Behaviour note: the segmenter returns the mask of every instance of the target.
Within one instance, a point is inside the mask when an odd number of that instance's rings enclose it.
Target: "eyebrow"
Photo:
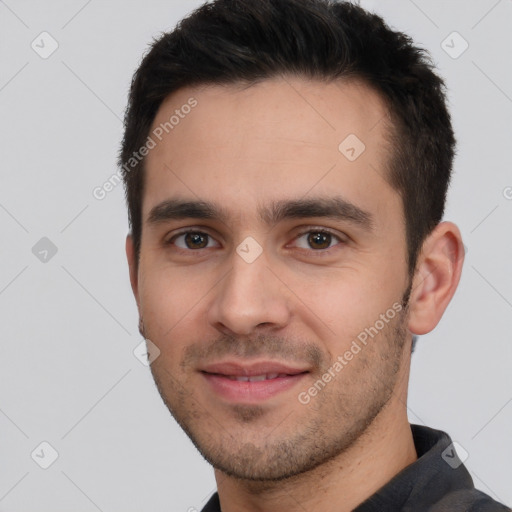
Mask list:
[[[319,217],[350,222],[368,231],[372,231],[374,224],[373,215],[341,197],[326,197],[290,200],[279,200],[258,209],[259,216],[269,226],[277,223],[286,219],[295,219],[315,217]],[[226,209],[207,201],[193,201],[177,199],[167,199],[152,208],[148,216],[147,224],[157,224],[169,221],[188,218],[210,220],[218,220],[225,223],[229,220],[229,214]]]
[[[172,220],[189,218],[206,219],[217,219],[223,221],[227,219],[227,212],[212,203],[204,201],[189,201],[177,199],[168,199],[153,207],[149,213],[147,222],[150,224],[156,224]]]
[[[323,197],[304,199],[276,201],[268,207],[260,209],[260,215],[267,224],[272,224],[277,223],[285,219],[300,218],[319,217],[350,222],[368,231],[373,229],[374,221],[373,216],[370,212],[366,211],[341,197],[336,196],[327,198]]]

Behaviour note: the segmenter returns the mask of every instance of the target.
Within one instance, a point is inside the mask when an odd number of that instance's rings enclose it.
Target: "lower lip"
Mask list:
[[[254,403],[271,398],[290,389],[298,383],[307,374],[304,373],[260,381],[241,381],[233,380],[227,377],[216,374],[212,374],[203,372],[202,374],[208,382],[215,393],[230,401],[249,403]]]

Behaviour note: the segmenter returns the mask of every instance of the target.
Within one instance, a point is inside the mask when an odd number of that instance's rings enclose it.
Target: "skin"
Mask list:
[[[362,83],[312,81],[296,77],[280,77],[247,87],[237,85],[185,88],[165,99],[152,126],[157,127],[193,96],[199,104],[147,155],[140,260],[136,261],[130,235],[126,244],[131,280],[141,319],[141,332],[159,348],[161,354],[150,366],[164,403],[214,469],[223,512],[297,510],[350,511],[417,458],[406,410],[412,334],[425,334],[436,326],[456,289],[462,268],[463,250],[459,230],[453,223],[441,222],[424,243],[412,280],[408,273],[402,199],[385,179],[389,154],[385,137],[388,126],[386,108],[378,95]],[[256,403],[234,402],[216,394],[200,370],[206,364],[228,359],[246,362],[277,360],[309,371],[292,388]],[[310,199],[324,204],[334,197],[341,197],[365,212],[373,219],[370,227],[343,217],[301,216],[270,221],[259,213],[273,202]],[[305,405],[298,400],[351,346],[357,336],[395,305],[405,306]],[[205,201],[225,210],[226,218],[169,218],[150,221],[153,208],[170,199]],[[337,147],[351,133],[365,143],[364,153],[350,162]],[[250,264],[235,249],[248,237],[253,237],[263,252]],[[196,238],[182,236],[183,229],[203,233]],[[407,308],[403,300],[410,290]],[[331,235],[315,234],[326,229]]]

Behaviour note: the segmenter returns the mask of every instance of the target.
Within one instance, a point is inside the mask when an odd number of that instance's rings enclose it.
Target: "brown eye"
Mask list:
[[[211,236],[205,232],[195,231],[188,231],[174,236],[168,241],[166,245],[175,246],[183,250],[196,250],[217,247],[219,247],[219,243]]]
[[[313,249],[324,249],[328,248],[331,244],[332,240],[332,235],[328,233],[322,232],[310,232],[307,238],[308,245]]]
[[[208,235],[204,233],[196,232],[190,232],[185,234],[184,239],[187,248],[192,249],[201,249],[207,247],[208,243]]]

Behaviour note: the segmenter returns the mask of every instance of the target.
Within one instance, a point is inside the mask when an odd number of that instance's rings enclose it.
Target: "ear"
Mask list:
[[[127,259],[128,262],[130,279],[132,290],[136,300],[137,304],[139,307],[138,286],[138,265],[137,263],[134,245],[133,238],[129,233],[126,238],[126,242],[125,246]]]
[[[409,330],[414,334],[426,334],[435,328],[445,311],[457,288],[461,275],[464,257],[464,248],[460,232],[457,226],[450,222],[442,222],[432,231],[423,244],[417,263],[414,277],[409,305]]]

